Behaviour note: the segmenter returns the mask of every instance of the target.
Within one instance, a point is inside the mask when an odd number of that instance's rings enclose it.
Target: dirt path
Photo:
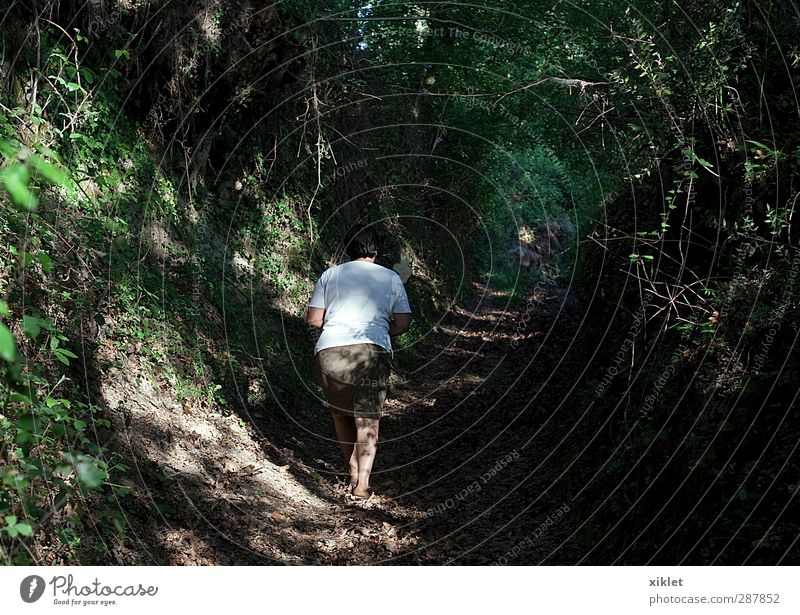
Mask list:
[[[412,370],[397,370],[382,426],[374,483],[378,494],[365,508],[347,505],[333,476],[313,468],[335,468],[337,452],[334,442],[319,444],[303,457],[296,447],[275,448],[267,437],[235,416],[194,412],[168,396],[169,386],[133,360],[106,375],[102,391],[108,405],[117,409],[115,448],[123,459],[134,460],[125,480],[132,493],[119,502],[129,524],[128,540],[101,539],[120,564],[402,563],[511,564],[573,562],[575,546],[563,541],[574,528],[569,485],[559,479],[564,467],[558,445],[571,426],[559,424],[557,410],[569,384],[570,354],[566,351],[577,323],[575,308],[563,279],[551,284],[531,284],[529,302],[511,310],[502,308],[501,299],[475,284],[473,297],[450,310],[416,350],[425,363]],[[292,436],[299,444],[302,430]]]

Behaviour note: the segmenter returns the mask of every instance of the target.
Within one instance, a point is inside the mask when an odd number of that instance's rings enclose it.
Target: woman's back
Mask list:
[[[315,352],[330,347],[361,343],[373,343],[391,351],[391,343],[389,335],[389,318],[392,313],[411,313],[406,293],[399,275],[395,271],[367,261],[350,261],[328,269],[322,275],[316,285],[309,306],[325,308],[324,324],[322,333],[315,347]]]

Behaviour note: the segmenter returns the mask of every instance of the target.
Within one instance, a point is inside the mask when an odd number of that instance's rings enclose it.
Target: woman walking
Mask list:
[[[315,368],[333,419],[335,431],[348,467],[353,498],[364,500],[371,496],[370,476],[375,458],[379,431],[379,421],[387,393],[392,353],[391,338],[409,330],[411,311],[403,282],[397,272],[374,263],[379,251],[379,239],[374,229],[363,225],[354,225],[345,236],[345,251],[350,261],[326,270],[316,283],[308,308],[307,324],[323,329],[315,346]]]

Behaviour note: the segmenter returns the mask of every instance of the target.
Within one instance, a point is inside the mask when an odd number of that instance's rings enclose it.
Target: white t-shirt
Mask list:
[[[309,305],[313,307],[325,309],[323,330],[315,346],[315,354],[325,348],[362,343],[375,343],[391,353],[392,349],[389,333],[389,315],[400,313],[411,313],[407,295],[400,277],[395,271],[367,261],[351,261],[327,269],[316,283]]]

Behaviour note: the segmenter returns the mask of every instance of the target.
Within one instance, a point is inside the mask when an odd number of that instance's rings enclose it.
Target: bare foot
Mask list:
[[[365,488],[361,488],[356,485],[353,489],[352,494],[357,497],[364,498],[368,497],[372,494],[372,490],[369,487]]]

